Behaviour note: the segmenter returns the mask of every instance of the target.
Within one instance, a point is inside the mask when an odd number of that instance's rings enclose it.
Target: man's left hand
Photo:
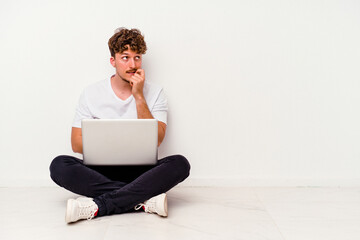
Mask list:
[[[132,93],[135,99],[139,97],[143,97],[143,90],[145,79],[145,73],[143,69],[138,69],[135,73],[130,79],[130,84],[132,87]]]

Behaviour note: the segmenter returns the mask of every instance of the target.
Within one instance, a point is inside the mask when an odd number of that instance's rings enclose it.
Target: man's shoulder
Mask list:
[[[149,92],[147,93],[154,94],[158,93],[164,89],[160,85],[156,83],[150,82],[145,81],[144,87],[144,91]]]
[[[105,79],[92,83],[85,87],[84,92],[84,93],[89,94],[95,93],[98,94],[100,90],[101,91],[102,91],[106,90],[107,82],[108,84],[108,79]]]

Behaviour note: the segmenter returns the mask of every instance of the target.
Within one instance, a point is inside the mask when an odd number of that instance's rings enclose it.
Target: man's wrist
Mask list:
[[[145,100],[145,98],[143,94],[136,94],[138,95],[134,95],[134,98],[137,104],[139,101],[139,103],[143,102],[147,102]]]

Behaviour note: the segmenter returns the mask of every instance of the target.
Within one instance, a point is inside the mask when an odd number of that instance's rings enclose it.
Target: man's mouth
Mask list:
[[[132,75],[136,73],[137,70],[129,70],[131,71],[127,71],[126,73],[131,74],[132,74]]]

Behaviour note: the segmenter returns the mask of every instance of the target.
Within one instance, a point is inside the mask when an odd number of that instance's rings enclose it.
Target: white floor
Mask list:
[[[109,216],[96,218],[90,221],[82,221],[68,225],[64,222],[65,205],[68,198],[77,196],[57,187],[48,188],[0,188],[0,236],[1,240],[14,239],[116,239],[155,239],[159,240],[194,239],[242,239],[247,240],[260,239],[283,240],[348,240],[360,239],[360,188],[201,188],[179,187],[168,192],[169,218],[163,218],[148,213],[135,213]]]

